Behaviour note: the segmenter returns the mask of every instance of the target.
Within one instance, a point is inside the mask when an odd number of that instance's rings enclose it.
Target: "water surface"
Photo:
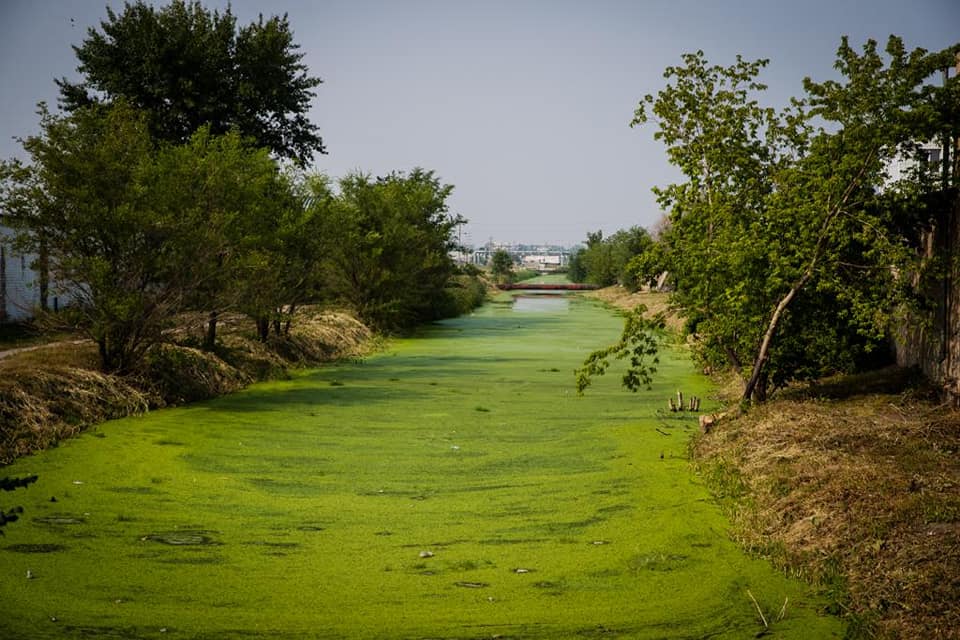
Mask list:
[[[772,622],[786,600],[784,618],[771,626],[775,638],[841,638],[839,621],[821,614],[825,601],[738,550],[726,535],[727,524],[686,461],[686,444],[697,417],[662,410],[677,389],[707,397],[710,389],[682,353],[666,353],[653,391],[633,395],[620,389],[615,374],[599,380],[585,398],[575,396],[573,371],[585,354],[616,339],[622,323],[613,313],[578,297],[543,297],[491,304],[468,317],[440,323],[360,364],[344,364],[301,373],[292,380],[261,385],[214,401],[105,424],[93,432],[3,471],[12,475],[39,473],[37,484],[2,498],[24,505],[26,514],[0,538],[0,638],[41,638],[751,638],[763,629],[750,593]]]

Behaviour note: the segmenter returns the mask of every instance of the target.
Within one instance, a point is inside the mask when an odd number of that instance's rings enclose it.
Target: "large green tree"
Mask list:
[[[144,185],[153,195],[150,205],[160,215],[172,220],[181,217],[190,235],[189,242],[170,243],[169,252],[187,246],[192,253],[181,256],[181,280],[189,285],[184,292],[184,306],[207,311],[209,315],[205,347],[211,350],[215,345],[219,312],[234,309],[245,309],[260,323],[264,313],[252,310],[254,301],[273,294],[290,276],[290,268],[277,253],[281,228],[289,218],[289,211],[298,210],[290,182],[265,150],[250,147],[235,130],[217,137],[205,124],[184,144],[162,144],[157,152],[149,182]],[[272,277],[261,278],[256,267],[265,255],[263,270],[271,271]]]
[[[654,243],[648,231],[641,227],[635,226],[625,230],[620,230],[605,238],[602,231],[588,232],[585,247],[576,252],[571,261],[568,277],[575,282],[586,282],[602,286],[609,286],[619,284],[631,290],[636,290],[641,284],[633,270],[628,267],[632,259],[649,251],[653,248]]]
[[[514,275],[514,264],[513,259],[507,251],[503,249],[497,249],[491,257],[490,266],[490,273],[498,283],[510,283]]]
[[[333,211],[328,259],[331,267],[328,272],[331,289],[358,311],[362,318],[380,328],[391,330],[408,328],[418,322],[435,319],[439,308],[446,307],[444,289],[455,272],[455,266],[448,253],[457,247],[452,231],[465,220],[459,216],[449,214],[447,200],[454,187],[440,182],[433,172],[416,169],[409,173],[395,173],[375,179],[363,174],[353,174],[341,179],[338,202]]]
[[[320,175],[305,177],[294,174],[279,175],[269,189],[256,216],[248,221],[251,226],[239,246],[238,276],[232,289],[236,294],[235,305],[256,321],[258,335],[261,341],[266,341],[271,330],[277,337],[288,333],[297,308],[307,302],[316,302],[332,294],[326,290],[327,266],[335,235],[330,228],[335,219],[336,201],[327,178]]]
[[[74,47],[83,79],[76,83],[59,79],[62,106],[68,111],[121,98],[149,114],[150,132],[159,139],[183,144],[200,127],[207,124],[215,135],[235,129],[281,157],[307,162],[315,152],[324,152],[317,127],[306,118],[315,89],[322,81],[309,75],[286,16],[273,16],[239,28],[229,6],[223,13],[208,10],[197,1],[176,0],[159,8],[140,0],[125,3],[121,14],[109,8],[99,30],[91,28],[82,44]]]
[[[655,96],[647,95],[635,111],[634,126],[654,119],[671,161],[683,171],[685,181],[656,190],[661,205],[670,212],[670,226],[662,239],[676,289],[675,302],[685,311],[701,357],[709,364],[725,364],[744,372],[744,400],[764,400],[770,383],[777,385],[803,375],[816,375],[851,363],[853,351],[867,351],[884,328],[885,313],[904,290],[896,275],[911,267],[910,238],[903,236],[905,210],[882,192],[886,167],[899,148],[922,132],[917,114],[928,114],[938,94],[923,84],[943,54],[931,56],[922,50],[907,52],[899,39],[891,36],[884,56],[870,40],[859,54],[843,39],[835,64],[843,80],[820,83],[806,81],[807,97],[780,112],[760,106],[757,97],[765,87],[756,80],[766,61],[747,62],[739,58],[732,67],[709,66],[702,51],[684,56],[684,65],[666,69],[667,86]],[[917,207],[908,208],[915,223],[924,215]]]
[[[44,245],[48,265],[54,280],[67,286],[83,325],[98,346],[103,369],[124,374],[134,370],[147,350],[157,343],[177,312],[197,302],[199,294],[206,292],[213,301],[235,272],[224,272],[231,267],[232,254],[241,252],[248,218],[270,215],[276,196],[276,164],[263,149],[249,149],[236,133],[213,138],[204,127],[185,145],[156,144],[143,114],[120,101],[109,106],[91,106],[64,117],[42,114],[42,133],[24,141],[32,164],[7,163],[3,203],[18,227],[18,242],[35,253]]]

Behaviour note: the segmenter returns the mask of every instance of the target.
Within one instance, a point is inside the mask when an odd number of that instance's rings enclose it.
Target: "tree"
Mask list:
[[[621,230],[604,239],[602,231],[588,232],[586,247],[576,253],[571,279],[578,282],[582,281],[601,286],[610,286],[618,283],[631,290],[636,290],[639,284],[632,272],[627,267],[633,257],[643,253],[650,249],[654,243],[649,233],[641,227],[634,226],[626,230]]]
[[[147,350],[161,340],[174,315],[204,294],[210,297],[208,309],[217,305],[217,291],[232,279],[231,260],[250,225],[245,221],[267,211],[277,194],[269,189],[276,181],[277,167],[266,151],[247,148],[237,133],[212,138],[204,127],[185,145],[154,145],[144,115],[120,101],[109,106],[92,106],[61,118],[42,112],[42,133],[23,142],[33,162],[11,171],[3,205],[14,214],[20,245],[35,252],[43,242],[53,279],[68,286],[86,330],[98,346],[103,370],[125,374],[134,370]]]
[[[178,246],[188,247],[191,253],[181,256],[182,282],[190,284],[184,292],[184,306],[208,311],[208,327],[203,345],[210,351],[215,347],[218,316],[221,311],[240,308],[250,311],[255,300],[275,297],[277,288],[288,291],[293,265],[286,264],[283,257],[269,253],[277,250],[279,227],[289,219],[289,210],[299,208],[293,202],[291,185],[265,150],[249,147],[236,131],[216,137],[205,124],[184,144],[163,144],[159,149],[146,187],[155,195],[149,205],[163,216],[195,225],[188,243],[170,244],[168,251],[175,251]],[[262,267],[271,274],[261,278],[254,267],[261,255],[269,255]],[[263,313],[251,311],[251,315],[260,323]],[[301,240],[314,241],[317,236],[307,234]]]
[[[661,277],[669,268],[669,261],[664,243],[651,241],[650,245],[640,253],[633,255],[624,267],[625,274],[623,278],[625,284],[630,284],[629,288],[636,290],[643,286],[656,287]]]
[[[775,291],[776,304],[766,317],[766,326],[757,346],[742,398],[752,398],[758,388],[764,391],[765,372],[780,325],[796,299],[812,290],[832,293],[841,305],[843,311],[827,321],[846,320],[859,335],[877,339],[888,329],[886,314],[904,299],[907,289],[895,274],[915,269],[916,257],[909,248],[910,239],[897,233],[901,211],[885,202],[882,191],[887,169],[901,145],[913,139],[918,130],[911,124],[913,110],[923,107],[921,87],[930,73],[928,52],[919,48],[908,54],[899,38],[891,36],[886,46],[886,62],[872,39],[866,42],[860,55],[842,38],[835,66],[845,78],[845,84],[833,80],[818,84],[807,78],[804,83],[808,96],[806,118],[818,118],[838,128],[833,132],[823,128],[813,131],[806,154],[779,174],[769,201],[784,231],[783,221],[790,223],[793,251],[784,251],[778,265],[783,278]]]
[[[154,151],[144,120],[126,106],[117,106],[111,109],[83,109],[70,118],[58,118],[43,110],[41,118],[42,135],[26,139],[24,145],[34,163],[18,175],[6,203],[19,229],[19,242],[35,252],[42,241],[49,249],[50,269],[73,291],[87,317],[91,337],[98,343],[103,368],[113,371],[127,371],[148,344],[158,336],[171,307],[176,304],[177,293],[157,283],[171,280],[166,264],[156,258],[169,235],[169,221],[148,216],[136,183]]]
[[[320,174],[305,179],[289,174],[277,176],[262,201],[263,205],[242,244],[236,286],[236,306],[255,319],[260,340],[267,341],[271,327],[276,336],[287,335],[296,309],[305,302],[318,300],[324,296],[324,280],[326,273],[324,258],[332,249],[332,233],[330,229],[335,201],[328,179]]]
[[[107,17],[98,30],[91,28],[81,46],[74,46],[83,80],[77,83],[58,79],[62,106],[69,112],[95,104],[108,104],[120,98],[149,114],[150,133],[158,139],[183,144],[201,126],[208,125],[212,134],[219,135],[234,129],[280,156],[307,163],[315,152],[325,153],[318,129],[305,118],[320,80],[309,76],[293,36],[287,16],[274,16],[239,28],[229,6],[224,13],[207,10],[197,1],[176,0],[159,9],[139,0],[125,3],[122,14],[107,8]]]
[[[491,274],[498,283],[508,283],[512,281],[514,275],[513,266],[514,266],[513,259],[507,251],[503,249],[497,249],[492,256],[490,264]]]
[[[631,291],[635,291],[640,287],[641,283],[629,265],[634,258],[645,254],[653,249],[654,243],[648,231],[637,225],[625,230],[619,230],[608,239],[611,249],[613,265],[616,272],[616,281],[625,288]]]
[[[585,249],[582,247],[577,247],[571,254],[568,266],[567,276],[572,282],[579,283],[585,282],[587,277],[587,273],[583,258]]]
[[[893,275],[911,264],[909,241],[896,231],[904,225],[902,208],[889,207],[880,193],[886,160],[919,129],[910,126],[912,114],[922,111],[926,93],[920,89],[931,65],[924,50],[907,53],[899,39],[890,37],[886,63],[871,40],[859,55],[843,40],[836,65],[846,82],[805,83],[809,97],[778,113],[760,106],[754,97],[765,88],[755,79],[767,61],[746,62],[740,58],[731,67],[708,66],[703,52],[684,55],[684,67],[668,67],[664,76],[673,81],[655,97],[648,94],[636,109],[633,126],[657,118],[656,138],[664,140],[670,160],[682,170],[688,181],[656,190],[661,205],[670,212],[670,225],[661,238],[675,283],[674,302],[685,311],[702,360],[745,371],[744,400],[764,401],[771,381],[776,385],[801,376],[827,372],[850,362],[851,350],[869,351],[882,332],[884,312],[903,289]]]
[[[396,173],[375,179],[363,174],[351,174],[340,180],[340,196],[332,211],[328,280],[332,294],[339,296],[353,306],[364,320],[382,329],[401,330],[423,321],[435,319],[446,305],[445,287],[456,270],[449,253],[456,248],[453,230],[465,221],[459,216],[448,214],[447,200],[454,186],[442,184],[432,171],[416,169],[408,174]]]

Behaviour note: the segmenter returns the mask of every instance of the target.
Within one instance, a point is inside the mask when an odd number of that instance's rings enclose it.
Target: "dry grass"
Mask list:
[[[0,464],[8,464],[18,457],[53,445],[63,439],[74,435],[91,425],[110,419],[145,412],[155,398],[122,379],[90,370],[69,366],[55,365],[38,369],[20,369],[6,367],[0,385]]]
[[[677,333],[683,328],[683,319],[669,306],[669,294],[664,292],[644,291],[632,292],[617,285],[593,291],[585,292],[582,295],[600,300],[614,307],[626,310],[631,310],[639,304],[644,304],[647,308],[650,316],[659,313],[663,313],[666,319],[667,328]]]
[[[837,595],[862,637],[939,639],[960,638],[960,440],[960,415],[913,396],[875,393],[828,400],[796,393],[723,423],[694,443],[694,455],[713,488],[722,496],[733,521],[735,537],[747,548],[770,558],[790,573],[842,589]],[[842,385],[835,382],[831,388],[835,397]]]
[[[171,342],[157,346],[148,355],[139,374],[124,378],[99,373],[96,347],[90,342],[57,343],[16,352],[0,360],[0,466],[21,456],[44,449],[105,420],[141,413],[151,408],[185,403],[233,392],[254,381],[286,376],[289,367],[310,366],[337,359],[362,355],[376,343],[370,330],[347,313],[305,308],[298,312],[288,337],[272,337],[265,345],[253,336],[251,320],[230,314],[221,319],[217,352],[212,354],[195,348],[202,338],[205,318],[200,315],[184,316],[177,329],[167,334]]]

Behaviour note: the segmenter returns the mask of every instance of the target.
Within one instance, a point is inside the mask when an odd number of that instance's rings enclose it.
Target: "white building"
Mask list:
[[[0,213],[0,323],[22,322],[31,319],[35,315],[35,310],[41,307],[41,297],[40,274],[32,268],[37,255],[20,253],[13,246],[13,231],[4,224],[3,215]],[[55,311],[68,302],[69,296],[57,295],[58,288],[51,281],[48,292],[48,308]]]
[[[15,252],[12,246],[12,231],[0,223],[0,322],[15,322],[25,320],[32,316],[31,310],[39,303],[39,286],[33,286],[36,274],[30,268],[30,261],[28,257]],[[31,297],[32,292],[37,298]]]
[[[917,154],[898,152],[887,166],[887,174],[883,188],[888,189],[902,180],[916,178],[917,170],[922,167],[933,176],[939,177],[941,169],[942,155],[942,145],[937,140],[917,144]]]
[[[522,261],[523,268],[544,272],[549,271],[557,271],[562,265],[562,256],[558,254],[536,254],[523,256]]]

